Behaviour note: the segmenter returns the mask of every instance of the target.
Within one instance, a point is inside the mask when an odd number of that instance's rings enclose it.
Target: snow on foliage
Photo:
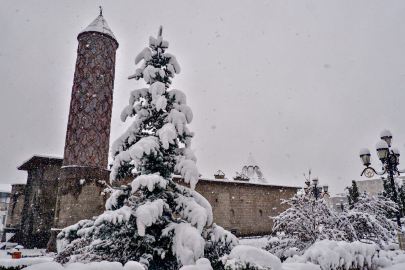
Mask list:
[[[323,240],[316,243],[306,250],[302,256],[296,255],[286,260],[282,266],[297,263],[306,263],[310,262],[314,264],[319,265],[321,269],[325,270],[334,269],[378,269],[382,267],[392,266],[391,265],[405,262],[405,252],[401,250],[388,251],[380,250],[380,248],[377,244],[363,243],[357,241],[349,243],[342,241],[337,241]]]
[[[132,261],[128,261],[124,266],[120,263],[116,262],[100,261],[102,262],[80,263],[77,262],[66,265],[65,267],[58,263],[54,262],[42,263],[30,266],[23,270],[146,270],[140,263]]]
[[[255,269],[282,270],[282,265],[280,259],[266,251],[255,247],[249,246],[240,245],[232,249],[231,253],[223,258],[224,261],[226,261],[225,266],[226,269],[236,270],[241,269]]]
[[[186,95],[179,90],[168,90],[174,75],[180,73],[180,67],[175,56],[165,53],[169,43],[163,40],[160,29],[158,38],[150,38],[150,46],[137,55],[135,62],[142,64],[130,78],[139,80],[143,78],[150,87],[131,91],[129,105],[125,107],[121,115],[123,122],[133,116],[133,122],[128,128],[112,145],[111,155],[113,159],[110,177],[111,182],[117,184],[120,180],[132,178],[132,183],[116,188],[106,203],[106,212],[90,220],[84,220],[63,230],[58,236],[58,240],[68,244],[57,255],[56,260],[61,263],[112,261],[120,262],[137,261],[149,269],[178,269],[182,266],[199,264],[210,270],[210,263],[200,259],[205,256],[213,266],[221,265],[220,257],[230,252],[231,248],[238,244],[236,237],[215,224],[212,228],[203,228],[212,224],[213,219],[211,204],[194,189],[200,176],[196,163],[196,157],[190,147],[193,134],[186,125],[192,122],[193,115],[191,109],[186,104]],[[191,188],[179,185],[171,179],[175,173],[180,175]]]
[[[165,204],[163,200],[159,199],[152,202],[148,202],[144,204],[139,206],[136,210],[135,215],[137,222],[137,226],[139,235],[141,236],[145,236],[145,229],[153,224],[162,216],[164,204]]]
[[[174,231],[173,238],[173,243],[172,247],[173,253],[177,255],[177,257],[183,265],[192,265],[196,263],[196,261],[204,255],[204,245],[205,241],[201,236],[201,232],[194,227],[187,223],[170,223],[163,231],[161,235],[168,236],[170,232]]]
[[[195,265],[189,265],[181,267],[179,270],[213,270],[213,269],[209,260],[205,258],[202,258],[197,260]]]
[[[395,223],[386,217],[387,211],[395,209],[393,202],[376,198],[363,194],[354,205],[352,209],[346,209],[343,213],[339,214],[330,208],[323,199],[317,200],[309,196],[300,196],[296,195],[289,200],[282,202],[289,204],[291,207],[276,217],[271,217],[274,221],[273,231],[277,233],[277,237],[271,237],[266,249],[280,258],[293,256],[297,254],[301,254],[313,244],[317,241],[326,239],[330,240],[351,242],[360,241],[370,243],[375,243],[381,246],[385,243],[392,241],[396,238],[395,232],[397,228]]]

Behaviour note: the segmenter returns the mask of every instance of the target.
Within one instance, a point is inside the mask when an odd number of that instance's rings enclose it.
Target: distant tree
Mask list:
[[[168,90],[173,76],[181,71],[175,56],[165,52],[169,43],[162,38],[162,28],[157,38],[149,37],[149,45],[135,59],[136,64],[143,60],[142,66],[129,78],[144,79],[149,87],[132,91],[128,105],[121,114],[121,120],[125,121],[129,117],[134,117],[133,123],[124,134],[113,143],[112,150],[113,164],[110,177],[112,182],[129,177],[135,178],[130,184],[122,186],[112,193],[106,204],[106,211],[101,215],[90,220],[83,220],[62,230],[58,237],[60,242],[65,243],[65,247],[60,250],[56,260],[62,263],[78,261],[117,261],[124,263],[130,260],[138,261],[151,269],[177,269],[183,265],[191,265],[206,254],[209,259],[214,260],[213,264],[221,266],[217,260],[239,243],[237,238],[229,232],[215,225],[210,230],[203,227],[211,225],[213,220],[211,206],[205,198],[194,190],[199,174],[196,164],[196,159],[190,147],[193,134],[186,125],[191,122],[193,117],[191,109],[187,106],[185,94],[179,90]],[[178,184],[172,181],[173,173],[180,174],[185,182],[190,184],[190,188]]]
[[[403,185],[403,180],[399,178],[396,178],[394,182],[395,183],[395,187],[397,191],[398,199],[398,208],[400,215],[401,218],[405,217],[405,185]],[[386,199],[390,199],[391,201],[395,201],[394,199],[394,195],[390,179],[389,177],[387,178],[382,177],[384,190],[383,190],[382,194]],[[395,217],[395,213],[393,212],[389,212],[388,215],[389,217],[393,218]]]
[[[355,203],[357,202],[360,195],[357,184],[355,180],[352,180],[352,186],[350,187],[346,187],[346,191],[347,189],[349,193],[347,196],[349,207],[349,209],[351,209],[353,208]]]

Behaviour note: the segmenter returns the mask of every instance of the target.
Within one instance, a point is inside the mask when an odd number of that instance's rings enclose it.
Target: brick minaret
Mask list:
[[[101,214],[104,208],[105,198],[100,194],[105,187],[98,180],[108,180],[109,173],[107,169],[111,118],[113,99],[116,51],[118,47],[117,41],[100,11],[100,15],[86,28],[78,36],[78,43],[77,58],[72,90],[69,117],[67,127],[63,164],[60,177],[55,215],[54,228],[60,229],[73,224],[82,219],[90,219],[94,216]]]

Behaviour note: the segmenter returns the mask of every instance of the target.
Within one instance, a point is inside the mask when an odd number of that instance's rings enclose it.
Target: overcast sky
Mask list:
[[[144,81],[126,80],[135,70],[134,58],[148,43],[149,36],[156,36],[159,26],[163,24],[163,37],[170,42],[169,52],[175,55],[183,71],[174,78],[172,86],[185,92],[195,117],[189,128],[196,133],[192,146],[198,159],[199,172],[205,177],[211,177],[219,168],[230,178],[240,171],[251,152],[270,183],[303,186],[304,180],[303,174],[311,167],[322,183],[329,183],[332,194],[341,192],[354,179],[360,180],[363,167],[358,156],[359,149],[366,146],[372,151],[374,167],[380,166],[374,151],[381,129],[387,128],[393,133],[394,143],[405,157],[405,116],[404,112],[405,90],[405,1],[399,1],[187,1],[0,1],[0,184],[23,183],[27,176],[25,171],[19,171],[15,168],[35,154],[62,157],[64,144],[76,56],[78,33],[90,24],[99,14],[99,5],[103,5],[103,14],[119,43],[117,54],[111,141],[118,137],[128,125],[119,120],[120,111],[127,105],[130,90],[145,87]],[[9,189],[10,185],[1,185],[0,188]]]

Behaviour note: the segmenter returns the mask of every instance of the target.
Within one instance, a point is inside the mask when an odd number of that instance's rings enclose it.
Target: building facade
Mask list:
[[[370,196],[376,197],[380,194],[381,194],[384,189],[383,186],[383,180],[380,178],[376,179],[373,179],[360,181],[356,181],[358,188],[360,194],[365,192],[369,193]]]

